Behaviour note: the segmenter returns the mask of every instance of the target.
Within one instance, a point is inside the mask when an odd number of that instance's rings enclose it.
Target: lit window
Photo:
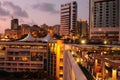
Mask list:
[[[23,61],[27,61],[29,59],[27,57],[23,57],[22,59]]]
[[[4,56],[4,52],[0,52],[0,56]]]

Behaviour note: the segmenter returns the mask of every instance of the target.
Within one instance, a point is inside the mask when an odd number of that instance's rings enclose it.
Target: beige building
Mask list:
[[[48,73],[53,73],[49,75],[52,76],[56,75],[56,78],[60,80],[63,80],[63,64],[64,50],[64,45],[62,40],[57,40],[53,41],[53,40],[49,42],[49,47],[50,53],[47,55],[49,56],[48,61],[48,66],[49,64],[48,68],[49,66],[48,71]]]
[[[30,26],[26,24],[22,24],[21,27],[21,31],[22,35],[27,34],[30,32],[31,27]]]
[[[54,34],[60,35],[60,25],[54,25],[53,28]]]
[[[110,41],[120,41],[120,20],[119,15],[120,17],[120,12],[119,7],[120,9],[120,4],[119,0],[90,0],[90,7],[89,5],[90,9],[89,11],[90,16],[89,14],[90,20],[89,19],[90,23],[89,21],[90,27],[90,37],[91,39],[102,40],[106,39]]]
[[[23,42],[0,42],[0,70],[6,71],[9,72],[19,72],[28,71],[33,72],[37,71],[41,69],[44,69],[44,71],[47,71],[47,67],[44,66],[47,65],[47,57],[48,53],[47,48],[47,44],[43,43],[45,44],[41,43],[29,43],[25,42],[27,43]]]
[[[21,31],[22,30],[18,30],[6,29],[5,31],[5,35],[10,39],[17,39],[21,38],[21,34],[22,36]]]

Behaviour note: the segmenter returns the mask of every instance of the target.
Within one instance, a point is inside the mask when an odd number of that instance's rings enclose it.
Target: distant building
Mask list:
[[[21,26],[19,26],[19,22],[18,19],[12,19],[11,22],[11,29],[6,29],[5,32],[5,36],[6,36],[10,39],[17,39],[21,38],[22,33],[21,32]]]
[[[5,31],[5,35],[8,36],[9,39],[17,39],[21,38],[21,30],[17,30],[7,29]]]
[[[19,29],[18,24],[19,26],[19,22],[18,19],[12,19],[11,22],[11,29],[14,30]]]
[[[43,24],[39,27],[44,29],[47,30],[49,26],[47,24]]]
[[[31,34],[35,37],[38,37],[39,34],[38,34],[40,31],[40,27],[37,25],[33,25],[31,28],[31,32],[30,30]]]
[[[69,36],[75,35],[76,33],[76,28],[77,14],[77,4],[74,0],[73,2],[65,4],[62,4],[61,7],[61,22],[60,31],[60,35]]]
[[[77,29],[76,29],[78,36],[79,34],[81,38],[88,38],[89,30],[89,29],[88,25],[87,20],[81,20],[77,22]]]
[[[89,11],[90,16],[89,14],[90,18],[89,22],[90,24],[90,38],[93,39],[102,40],[106,39],[112,41],[120,41],[120,17],[119,19],[120,13],[120,4],[119,0],[90,0],[90,11],[89,9],[90,13]]]
[[[21,27],[21,33],[22,35],[30,33],[31,27],[27,24],[22,24]]]
[[[60,25],[54,25],[53,28],[54,34],[60,35]]]

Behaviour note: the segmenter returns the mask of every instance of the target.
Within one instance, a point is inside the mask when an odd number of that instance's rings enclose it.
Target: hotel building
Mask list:
[[[14,72],[27,72],[25,71],[35,72],[41,70],[41,69],[45,71],[45,73],[48,69],[47,68],[47,59],[48,53],[47,48],[47,44],[43,43],[36,43],[20,42],[0,42],[0,69],[1,71]]]
[[[90,38],[93,39],[102,40],[106,39],[112,41],[120,41],[120,29],[119,31],[120,23],[120,1],[118,0],[90,0],[89,13],[90,21],[89,19],[90,23],[89,21],[90,25]]]
[[[13,72],[39,72],[40,70],[44,70],[44,71],[48,77],[52,77],[56,78],[60,80],[63,80],[63,57],[64,45],[62,41],[61,40],[57,40],[53,41],[55,40],[49,41],[47,44],[46,42],[42,43],[38,42],[28,41],[30,38],[30,40],[34,38],[31,38],[31,36],[27,36],[27,38],[23,39],[22,42],[16,41],[18,42],[0,42],[0,71]]]
[[[60,31],[60,35],[69,36],[75,35],[76,33],[76,28],[77,14],[77,4],[74,0],[73,2],[65,4],[62,4],[61,7],[61,24]]]

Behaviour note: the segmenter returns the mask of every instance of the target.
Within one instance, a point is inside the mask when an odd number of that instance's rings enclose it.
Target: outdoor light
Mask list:
[[[104,43],[105,44],[109,43],[105,40]]]
[[[78,62],[80,62],[80,59],[78,58],[75,60]]]
[[[86,44],[86,40],[81,40],[81,44]]]
[[[73,56],[74,54],[73,50],[72,52],[71,52]]]

